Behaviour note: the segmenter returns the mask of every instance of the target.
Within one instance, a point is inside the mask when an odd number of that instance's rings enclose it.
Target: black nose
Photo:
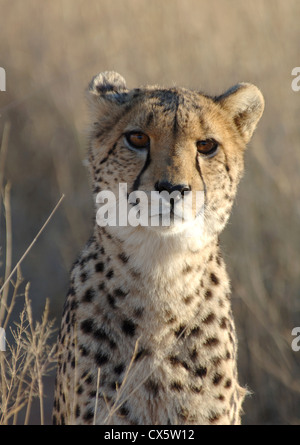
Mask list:
[[[185,191],[190,191],[191,189],[191,187],[189,185],[185,184],[181,184],[175,185],[167,181],[157,181],[155,185],[155,189],[159,192],[166,191],[170,194],[174,191],[178,191],[183,195]]]

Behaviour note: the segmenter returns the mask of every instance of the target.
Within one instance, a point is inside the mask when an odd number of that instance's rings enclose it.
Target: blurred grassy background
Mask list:
[[[62,194],[66,195],[62,205],[23,264],[23,275],[31,284],[31,296],[37,316],[44,306],[47,296],[51,302],[51,314],[59,320],[67,286],[70,266],[89,235],[92,227],[92,205],[87,174],[82,163],[86,151],[85,133],[86,115],[84,91],[91,77],[99,71],[114,70],[122,73],[130,87],[155,83],[170,86],[175,84],[202,90],[207,93],[218,94],[239,81],[250,81],[260,87],[266,99],[266,110],[246,155],[246,170],[230,222],[221,240],[232,283],[234,312],[239,338],[239,365],[241,382],[254,392],[246,402],[243,422],[247,424],[300,424],[300,354],[291,350],[291,329],[300,325],[300,173],[299,126],[300,94],[291,90],[292,68],[299,65],[300,18],[300,2],[296,0],[253,0],[249,2],[238,0],[55,0],[48,2],[33,0],[0,0],[0,66],[6,69],[7,92],[0,92],[0,140],[5,122],[12,122],[5,177],[12,185],[13,265],[30,243]],[[53,381],[52,375],[47,381],[48,405],[45,421],[50,422]],[[4,247],[4,222],[2,214],[0,244]]]

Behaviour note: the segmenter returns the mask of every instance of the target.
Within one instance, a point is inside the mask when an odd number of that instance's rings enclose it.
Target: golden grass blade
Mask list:
[[[8,276],[0,290],[0,294],[2,292],[15,272],[27,255],[42,233],[54,214],[60,205],[65,196],[64,194],[63,194],[56,205],[47,219],[35,237],[22,256],[16,265],[13,269],[9,276]]]

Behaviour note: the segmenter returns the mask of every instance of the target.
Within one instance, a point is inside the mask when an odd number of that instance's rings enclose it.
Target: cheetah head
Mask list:
[[[263,96],[256,86],[246,83],[240,83],[219,96],[213,97],[182,88],[161,88],[154,85],[128,90],[124,78],[114,72],[105,72],[99,74],[92,79],[88,89],[88,96],[91,121],[89,152],[89,163],[95,197],[101,192],[111,192],[116,198],[117,212],[112,216],[116,226],[126,226],[118,211],[121,199],[131,197],[127,213],[143,209],[141,202],[141,193],[148,198],[147,204],[142,204],[149,210],[145,224],[138,224],[138,230],[153,230],[161,234],[193,233],[209,238],[221,232],[227,222],[235,195],[237,186],[243,172],[243,159],[244,151],[263,112],[264,104]],[[174,194],[169,202],[160,200],[158,210],[150,209],[153,198],[164,194]],[[182,205],[189,199],[188,218],[182,218]],[[169,214],[169,224],[163,224],[164,214]],[[194,199],[197,193],[198,201]]]

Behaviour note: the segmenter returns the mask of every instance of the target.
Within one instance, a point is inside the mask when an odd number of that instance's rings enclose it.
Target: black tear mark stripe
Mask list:
[[[200,166],[200,165],[197,158],[198,158],[198,152],[196,155],[196,168],[199,174],[203,184],[204,200],[204,204],[206,204],[207,200],[207,189],[206,184],[204,180]]]
[[[231,186],[232,186],[233,180],[233,179],[230,173],[230,167],[229,167],[227,154],[224,149],[223,153],[224,151],[225,161],[225,169],[228,175],[228,177],[230,181]]]
[[[109,157],[113,152],[116,148],[117,144],[116,142],[113,146],[108,152],[107,156],[104,156],[106,157],[102,159],[99,164],[100,165],[106,162]]]
[[[135,180],[133,186],[133,190],[131,191],[135,191],[139,189],[138,188],[140,184],[140,180],[142,175],[148,167],[150,165],[151,159],[150,152],[150,148],[148,151],[146,160],[144,165],[142,169]]]

